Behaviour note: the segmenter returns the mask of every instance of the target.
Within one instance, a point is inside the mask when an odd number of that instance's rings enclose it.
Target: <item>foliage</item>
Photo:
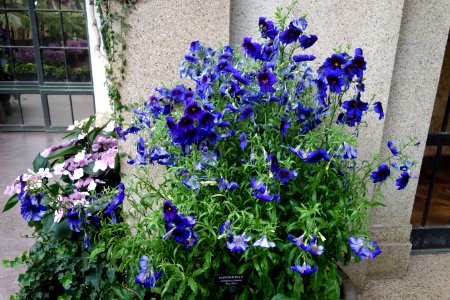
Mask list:
[[[129,134],[137,134],[136,153],[128,163],[136,166],[129,189],[132,208],[129,217],[132,234],[106,245],[113,260],[121,262],[118,270],[136,274],[135,281],[129,280],[130,289],[147,288],[144,296],[165,299],[221,298],[228,292],[229,288],[215,285],[214,276],[229,274],[244,274],[248,279],[247,284],[235,288],[235,299],[339,299],[340,281],[337,263],[348,263],[353,257],[357,260],[374,258],[382,252],[375,241],[370,241],[368,230],[369,208],[381,205],[381,185],[395,173],[401,173],[394,183],[401,191],[409,181],[411,164],[400,151],[414,143],[407,143],[398,149],[391,141],[388,145],[391,156],[375,155],[373,160],[357,159],[357,139],[366,114],[376,112],[380,120],[385,116],[380,102],[364,102],[364,73],[366,65],[362,50],[357,48],[351,56],[349,50],[333,53],[314,73],[309,63],[316,58],[307,51],[315,42],[318,36],[306,34],[307,22],[303,17],[290,19],[291,7],[277,10],[274,23],[266,18],[259,19],[262,41],[257,43],[246,37],[242,43],[243,56],[229,46],[214,50],[194,41],[180,66],[180,75],[193,81],[191,87],[180,85],[173,88],[157,88],[158,95],[150,95],[150,101],[135,109],[134,119],[127,129],[117,128],[118,134],[125,140]],[[156,163],[163,166],[165,172],[156,171],[160,180],[152,180],[154,172],[148,167]]]
[[[32,249],[21,257],[11,261],[5,260],[4,264],[14,266],[24,263],[28,266],[26,272],[19,277],[20,290],[14,299],[96,299],[115,295],[123,289],[120,284],[126,274],[117,272],[113,266],[109,266],[105,250],[105,241],[99,240],[99,231],[115,231],[116,224],[122,222],[122,204],[124,197],[124,186],[120,183],[119,168],[117,153],[117,139],[113,137],[112,126],[93,127],[94,116],[75,124],[62,143],[52,146],[38,154],[33,163],[32,169],[18,177],[12,185],[7,187],[5,193],[11,195],[5,206],[3,211],[7,211],[20,202],[20,214],[34,231],[33,236],[36,240]],[[114,236],[121,236],[116,231]]]

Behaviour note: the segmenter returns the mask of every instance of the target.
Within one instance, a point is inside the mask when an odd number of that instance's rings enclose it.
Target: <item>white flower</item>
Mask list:
[[[56,223],[60,222],[64,214],[64,212],[62,208],[59,208],[57,211],[56,209],[54,215],[55,213],[54,222]]]
[[[109,122],[105,128],[104,129],[105,132],[113,132],[115,128],[115,123],[113,122]]]
[[[98,172],[100,170],[105,171],[108,166],[107,162],[103,160],[97,160],[97,162],[96,160],[93,168],[93,172]]]
[[[54,176],[51,173],[49,168],[40,168],[37,173],[37,175],[38,175],[42,178],[51,178]]]
[[[85,152],[84,150],[80,152],[75,155],[74,160],[75,163],[79,163],[81,161],[85,158]]]
[[[253,244],[253,246],[257,246],[265,248],[271,248],[276,247],[275,243],[273,242],[269,242],[265,236],[266,235],[262,235],[262,237]]]
[[[68,171],[64,169],[64,167],[65,163],[60,163],[62,164],[55,164],[53,167],[55,176],[56,175],[67,175]]]
[[[73,175],[74,176],[70,176],[70,173],[69,176],[72,180],[77,180],[81,178],[84,174],[84,170],[82,168],[78,168],[74,170]]]
[[[90,192],[91,191],[95,189],[97,185],[93,179],[89,184],[87,188]]]

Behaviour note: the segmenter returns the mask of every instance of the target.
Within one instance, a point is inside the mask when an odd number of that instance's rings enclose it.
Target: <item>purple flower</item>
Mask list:
[[[270,162],[271,163],[270,170],[274,175],[279,172],[280,169],[277,156],[274,154],[270,154],[268,157],[268,159]]]
[[[270,72],[266,69],[264,69],[259,72],[257,76],[258,82],[258,84],[262,93],[269,93],[277,91],[273,88],[273,86],[277,81],[276,75],[275,74]]]
[[[253,107],[251,105],[247,105],[247,106],[241,108],[240,113],[241,113],[239,119],[242,120],[253,117],[254,113]]]
[[[296,265],[291,267],[292,270],[301,274],[304,275],[310,274],[315,272],[318,270],[318,266],[312,267],[308,264],[307,265],[305,261],[303,264],[304,265]]]
[[[223,191],[228,190],[232,190],[237,188],[238,186],[238,184],[237,183],[232,181],[233,182],[227,182],[229,181],[223,178],[221,178],[217,181],[219,190]]]
[[[288,28],[279,34],[279,38],[282,43],[286,44],[290,44],[296,41],[300,36],[300,35],[307,25],[307,21],[302,18],[299,19],[295,20],[294,20],[289,24]]]
[[[380,102],[375,102],[374,105],[374,111],[379,114],[379,120],[383,119],[384,117],[384,112],[382,107],[382,103]]]
[[[67,221],[69,225],[70,230],[77,232],[81,232],[80,225],[81,220],[80,219],[80,215],[76,208],[72,208],[68,210],[67,217]]]
[[[260,44],[255,42],[253,43],[251,38],[247,37],[245,37],[242,44],[242,47],[246,55],[252,58],[257,59],[260,57],[261,53],[261,49],[262,49]]]
[[[313,55],[301,54],[303,55],[295,55],[291,58],[296,62],[299,62],[310,61],[314,60],[316,57]]]
[[[192,190],[196,190],[195,191],[199,190],[200,186],[200,183],[199,183],[196,175],[192,175],[190,176],[189,176],[185,179],[182,182],[183,185]]]
[[[298,238],[294,238],[292,235],[288,234],[288,237],[291,242],[292,243],[298,246],[298,247],[302,247],[300,246],[304,244],[303,243],[304,235],[299,236]]]
[[[186,105],[185,112],[184,110],[185,115],[190,116],[192,119],[197,120],[199,119],[202,114],[202,108],[194,101],[192,101]]]
[[[323,65],[325,67],[325,71],[328,75],[331,71],[340,71],[336,74],[340,75],[342,72],[341,67],[345,62],[345,58],[343,54],[333,54],[332,56],[326,59]]]
[[[330,91],[335,93],[340,94],[342,93],[342,86],[343,88],[346,84],[346,83],[345,79],[342,78],[340,72],[334,71],[334,70],[327,73],[326,78]]]
[[[313,235],[307,244],[300,244],[300,247],[305,251],[315,255],[319,255],[323,254],[324,250],[324,247],[322,246],[318,246],[317,243],[317,237]]]
[[[21,178],[22,190],[18,196],[21,202],[21,214],[24,219],[28,222],[33,221],[40,221],[46,212],[47,208],[41,204],[41,201],[44,196],[44,193],[40,193],[33,195],[28,192],[24,191],[23,182]]]
[[[272,202],[272,201],[280,199],[279,198],[279,194],[276,193],[271,196],[270,193],[270,192],[267,188],[263,193],[259,193],[253,192],[253,195],[257,198],[264,201],[268,202]]]
[[[261,235],[263,236],[252,245],[254,246],[258,246],[264,248],[271,248],[276,247],[275,243],[273,242],[268,241],[265,235]]]
[[[357,150],[347,143],[345,142],[343,143],[344,151],[344,152],[342,156],[342,159],[353,159],[357,158]]]
[[[230,222],[231,224],[230,220],[225,221],[221,226],[220,226],[218,234],[220,235],[227,234],[228,231],[230,231]],[[230,233],[230,237],[232,236]]]
[[[289,128],[291,124],[291,122],[286,121],[286,116],[284,115],[281,120],[280,125],[280,131],[283,137],[286,137],[286,132]]]
[[[299,38],[299,41],[303,48],[306,49],[312,46],[318,39],[319,38],[315,35],[312,35],[308,36],[304,35]]]
[[[251,178],[250,181],[251,186],[254,191],[254,192],[263,193],[266,191],[266,184],[262,182],[257,182],[255,178]]]
[[[242,133],[239,137],[240,145],[241,149],[243,150],[247,147],[248,143],[247,139],[247,135],[246,133]]]
[[[354,69],[355,74],[358,78],[362,78],[363,76],[363,71],[366,70],[366,63],[362,54],[362,50],[361,48],[357,48],[356,50],[355,48],[355,53],[354,57],[351,61],[352,64]]]
[[[350,118],[355,119],[356,122],[360,122],[362,117],[363,112],[368,110],[368,104],[358,99],[354,100],[355,99],[348,101],[344,101],[342,105],[342,108],[346,109],[346,116]]]
[[[297,175],[298,174],[294,171],[291,171],[286,168],[282,168],[278,170],[279,171],[275,174],[275,178],[279,180],[283,185],[288,184],[289,180],[296,177]]]
[[[164,220],[166,221],[170,221],[174,220],[177,215],[177,207],[171,204],[173,202],[168,200],[164,202],[163,207]]]
[[[329,162],[330,158],[327,151],[324,149],[318,149],[318,150],[311,152],[308,154],[305,160],[305,162],[310,163],[317,163],[321,161],[323,159]]]
[[[125,194],[124,189],[124,185],[125,184],[121,183],[118,185],[118,189],[116,195],[110,201],[109,199],[109,204],[107,208],[103,213],[106,214],[111,214],[115,209],[117,207],[123,203],[124,198]]]
[[[290,152],[296,155],[302,159],[305,159],[306,157],[304,151],[299,147],[301,146],[296,146],[298,147],[294,148],[290,146],[289,147]]]
[[[249,237],[245,236],[245,233],[242,234],[233,236],[233,241],[231,242],[227,242],[227,248],[233,252],[242,252],[246,250],[249,246],[248,246],[247,242],[251,240],[251,237]]]
[[[397,180],[396,178],[395,185],[398,187],[397,190],[401,190],[405,188],[406,187],[408,183],[410,178],[411,178],[410,174],[408,172],[404,171],[404,173],[403,171]]]
[[[388,141],[387,145],[391,152],[394,156],[398,156],[399,153],[396,147],[394,146],[392,141]]]
[[[350,237],[348,241],[349,245],[352,250],[357,256],[363,260],[368,259],[373,259],[382,252],[380,250],[376,241],[371,242],[367,242],[362,238],[356,238],[353,236],[351,237]],[[364,245],[367,244],[367,247]]]
[[[148,263],[149,259],[148,257],[144,255],[145,256],[141,256],[139,264],[140,268],[140,270],[138,274],[135,278],[136,283],[140,284],[148,288],[153,288],[156,286],[157,280],[161,277],[162,271],[162,270],[156,272],[156,268],[154,265],[153,268],[149,270]]]
[[[264,17],[259,17],[259,26],[261,33],[261,37],[264,38],[268,38],[272,40],[278,35],[278,31],[273,22],[268,20]]]
[[[378,167],[377,171],[373,171],[370,176],[372,178],[373,182],[374,183],[381,182],[388,178],[390,175],[390,171],[389,167],[385,164],[383,164]]]

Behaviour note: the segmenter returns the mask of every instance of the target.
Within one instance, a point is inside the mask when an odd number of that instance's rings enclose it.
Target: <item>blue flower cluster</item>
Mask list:
[[[198,240],[198,235],[194,232],[193,227],[196,223],[195,219],[191,216],[186,216],[183,214],[177,214],[177,207],[173,205],[171,201],[165,201],[163,207],[163,211],[165,223],[166,233],[163,238],[166,239],[172,238],[179,243],[184,244],[188,248],[192,247]]]
[[[18,197],[20,201],[21,205],[21,214],[24,219],[28,222],[33,221],[38,221],[42,219],[46,212],[47,208],[42,204],[42,200],[44,196],[44,193],[33,194],[29,193],[26,189],[26,183],[23,179],[23,176],[20,176],[19,181],[20,179],[20,192],[18,193]]]

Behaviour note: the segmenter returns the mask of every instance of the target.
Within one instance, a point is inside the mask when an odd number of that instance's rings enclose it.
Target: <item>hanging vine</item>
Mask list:
[[[100,27],[95,23],[95,29],[99,27],[107,62],[105,67],[107,80],[106,84],[111,107],[113,111],[112,117],[119,124],[123,121],[120,112],[128,108],[122,102],[120,91],[121,83],[125,78],[125,71],[127,63],[125,56],[125,52],[127,47],[125,41],[125,34],[132,27],[125,22],[126,17],[135,7],[138,0],[95,0],[95,7],[93,1],[90,2],[93,15],[96,8],[98,14],[100,18]],[[100,36],[99,38],[98,50],[100,53]]]

